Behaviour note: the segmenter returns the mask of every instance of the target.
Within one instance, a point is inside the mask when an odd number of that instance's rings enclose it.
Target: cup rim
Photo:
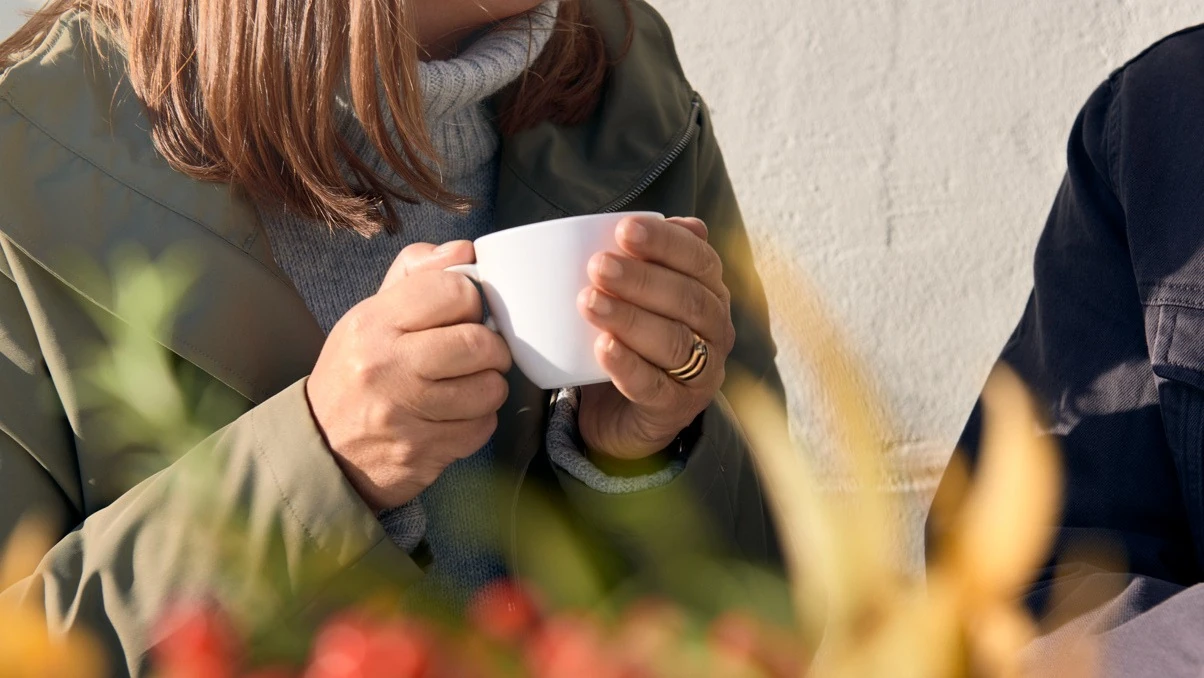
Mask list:
[[[604,217],[616,217],[618,221],[633,217],[653,217],[664,220],[664,214],[651,211],[631,211],[627,212],[604,213],[598,214],[586,214],[566,217],[518,226],[494,232],[478,238],[475,242],[482,243],[497,237],[512,234],[517,231],[536,230],[541,230],[563,226],[567,222],[572,222],[590,218]]]

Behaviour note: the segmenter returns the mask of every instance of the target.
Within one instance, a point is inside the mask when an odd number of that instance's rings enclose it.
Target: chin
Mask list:
[[[477,4],[489,13],[493,19],[501,19],[511,17],[531,10],[543,4],[543,0],[478,0]]]

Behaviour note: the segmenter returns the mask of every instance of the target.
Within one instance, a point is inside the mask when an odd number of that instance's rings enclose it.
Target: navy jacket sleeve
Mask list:
[[[1134,623],[1151,625],[1136,636],[1166,642],[1176,636],[1182,617],[1146,614],[1170,597],[1204,617],[1204,593],[1185,592],[1197,602],[1188,606],[1178,594],[1200,582],[1204,535],[1204,30],[1195,27],[1165,39],[1112,75],[1090,98],[1075,123],[1068,148],[1068,170],[1036,250],[1034,292],[1000,359],[1025,379],[1048,408],[1047,435],[1056,437],[1063,453],[1067,484],[1054,559],[1064,566],[1044,571],[1028,597],[1035,611],[1060,613],[1048,607],[1054,585],[1089,596],[1086,578],[1112,577],[1105,589],[1126,591],[1121,609],[1093,622],[1097,633]],[[973,466],[978,454],[982,414],[977,406],[958,445]],[[1123,569],[1092,561],[1087,555],[1100,542],[1123,554]],[[930,520],[929,547],[939,543],[942,525]],[[954,485],[944,482],[939,492],[950,495]]]

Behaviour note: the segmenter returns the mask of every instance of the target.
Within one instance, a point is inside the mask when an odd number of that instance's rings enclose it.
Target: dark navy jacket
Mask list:
[[[1074,619],[1055,639],[1079,628],[1102,634],[1114,675],[1199,676],[1204,663],[1204,463],[1204,26],[1184,30],[1157,43],[1113,74],[1091,97],[1075,123],[1069,144],[1067,172],[1036,252],[1034,292],[1000,359],[1019,373],[1049,407],[1050,430],[1063,447],[1068,485],[1056,556],[1064,569],[1046,571],[1029,596],[1032,607],[1057,619],[1050,626]],[[1095,562],[1076,545],[1101,540],[1123,549],[1125,566]],[[972,461],[977,455],[981,415],[976,407],[960,444]],[[1112,601],[1094,614],[1080,614],[1102,595]],[[930,545],[939,538],[939,526],[930,525]],[[1055,581],[1061,581],[1061,596],[1049,596]]]

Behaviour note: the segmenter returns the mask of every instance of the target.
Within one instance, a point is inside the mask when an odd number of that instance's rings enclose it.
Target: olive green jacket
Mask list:
[[[37,515],[52,526],[57,541],[33,575],[0,594],[0,601],[24,601],[44,609],[52,629],[89,628],[113,655],[115,672],[143,673],[155,622],[171,597],[212,577],[208,558],[191,550],[190,532],[220,527],[237,514],[244,525],[223,564],[268,572],[280,587],[269,609],[303,608],[308,592],[368,581],[369,570],[402,583],[422,576],[422,567],[395,546],[338,470],[308,409],[303,387],[325,338],[296,291],[275,263],[254,207],[228,185],[200,183],[171,169],[153,147],[145,111],[123,79],[121,59],[99,60],[85,15],[66,16],[38,51],[0,75],[0,499],[0,539],[5,539],[24,516]],[[503,140],[495,228],[608,210],[644,209],[705,219],[727,257],[748,257],[747,239],[706,109],[681,72],[667,27],[651,7],[635,2],[635,42],[611,79],[601,107],[587,124],[569,129],[547,124]],[[89,407],[87,373],[113,317],[154,338],[184,375],[210,384],[241,405],[227,424],[177,461],[148,477],[129,477],[125,471],[156,451],[117,442],[114,410]],[[524,492],[538,491],[566,510],[568,523],[622,549],[626,535],[611,516],[629,514],[666,490],[606,497],[548,464],[542,448],[549,399],[515,370],[495,441],[502,476],[510,480],[503,495],[506,549],[520,575],[540,554],[517,507]],[[686,468],[669,487],[693,500],[723,550],[754,561],[774,560],[776,544],[745,442],[721,400],[705,412]],[[198,265],[196,280],[169,327],[154,327],[127,311],[114,291],[120,252],[132,244],[154,257],[181,246]],[[731,277],[739,342],[732,360],[777,385],[762,290]],[[199,521],[174,506],[184,478],[215,462],[218,501]],[[624,19],[616,1],[594,0],[594,12],[614,53],[625,39]],[[671,538],[680,527],[674,514],[659,514],[652,528]]]

